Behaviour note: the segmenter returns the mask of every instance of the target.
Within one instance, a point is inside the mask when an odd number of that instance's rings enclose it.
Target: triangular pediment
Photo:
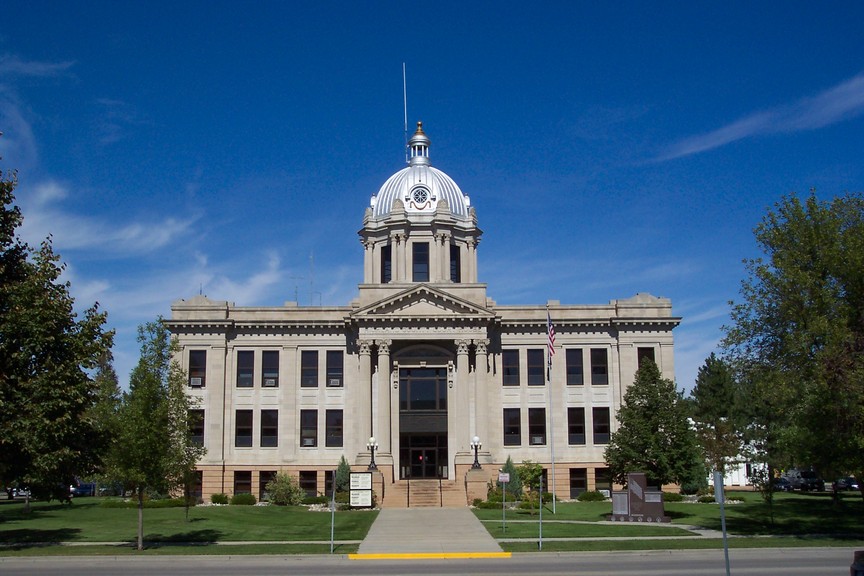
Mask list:
[[[494,314],[487,309],[452,295],[428,285],[421,284],[373,303],[354,312],[352,316],[355,320],[368,319],[430,318],[493,318]]]

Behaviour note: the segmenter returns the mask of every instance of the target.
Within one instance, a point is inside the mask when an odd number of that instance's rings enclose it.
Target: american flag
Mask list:
[[[547,310],[547,332],[548,340],[549,362],[551,365],[552,356],[554,356],[555,352],[554,346],[555,342],[555,332],[553,324],[548,309]]]

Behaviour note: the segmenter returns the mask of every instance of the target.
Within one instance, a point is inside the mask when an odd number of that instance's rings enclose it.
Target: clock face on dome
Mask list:
[[[412,193],[412,198],[415,204],[419,206],[424,205],[428,201],[429,197],[429,191],[424,188],[415,188]]]

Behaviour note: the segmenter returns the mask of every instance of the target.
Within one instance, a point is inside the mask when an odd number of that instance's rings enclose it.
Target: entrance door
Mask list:
[[[417,448],[410,448],[411,460],[411,478],[438,478],[437,463],[437,449]]]

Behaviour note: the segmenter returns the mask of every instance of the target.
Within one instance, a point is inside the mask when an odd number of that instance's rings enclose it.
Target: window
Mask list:
[[[573,445],[583,445],[586,443],[585,436],[585,409],[582,407],[568,407],[567,411],[568,417],[568,444]]]
[[[340,350],[331,351],[326,351],[326,381],[328,387],[339,387],[343,386],[343,352]]]
[[[519,408],[503,408],[504,446],[517,446],[521,445],[521,416]]]
[[[545,384],[544,365],[544,349],[529,349],[527,352],[527,384],[530,386],[541,386]]]
[[[267,484],[274,479],[276,475],[276,471],[259,471],[259,501],[269,501],[269,492],[267,489]]]
[[[279,351],[262,351],[262,387],[278,387],[279,381]]]
[[[307,497],[317,497],[317,471],[299,471],[299,486],[305,493]]]
[[[424,368],[406,368],[400,370],[400,382],[399,386],[400,404],[400,411],[439,411],[447,409],[447,376],[445,367],[435,368],[426,367]]]
[[[412,278],[414,282],[429,282],[429,244],[422,242],[416,242],[412,244]]]
[[[300,443],[301,447],[317,447],[318,430],[317,432],[318,414],[316,410],[300,410]]]
[[[612,487],[612,476],[609,468],[595,468],[595,490],[604,490],[611,491]]]
[[[570,499],[576,499],[581,494],[587,490],[587,468],[569,468],[570,494]]]
[[[236,387],[253,387],[254,381],[254,351],[237,351],[237,366]]]
[[[253,414],[252,410],[236,410],[235,415],[235,447],[252,447],[253,425]]]
[[[392,281],[392,250],[389,244],[381,248],[381,283],[388,283]]]
[[[252,490],[252,471],[234,471],[234,494],[251,494]]]
[[[545,408],[528,408],[528,421],[529,441],[530,445],[546,445],[546,412]]]
[[[343,447],[343,410],[326,410],[325,437],[325,447]]]
[[[638,347],[637,350],[637,362],[638,368],[642,368],[643,364],[646,360],[650,360],[651,362],[656,363],[655,358],[655,353],[653,347]]]
[[[565,360],[566,364],[566,385],[584,385],[583,360],[583,349],[575,348],[573,349],[566,349],[566,356]]]
[[[278,410],[271,409],[261,410],[261,436],[260,443],[261,447],[274,447],[278,446]]]
[[[610,409],[607,407],[594,407],[592,410],[593,434],[593,444],[608,444],[610,439]]]
[[[187,487],[190,496],[194,497],[197,503],[203,503],[203,471],[197,470],[194,473],[190,486]]]
[[[591,349],[591,365],[592,385],[608,385],[608,366],[607,349]]]
[[[301,351],[301,387],[318,387],[318,351]]]
[[[329,470],[324,472],[325,490],[324,494],[328,497],[332,496],[335,479],[335,470]]]
[[[520,386],[519,373],[519,357],[518,350],[502,350],[502,368],[503,386]]]
[[[190,387],[204,387],[206,383],[206,350],[189,350],[189,383]]]
[[[459,247],[456,245],[450,244],[450,280],[454,283],[461,283],[461,253]]]
[[[193,409],[188,411],[188,423],[191,443],[196,446],[204,446],[204,429],[205,431],[204,420],[205,415],[203,409]]]

